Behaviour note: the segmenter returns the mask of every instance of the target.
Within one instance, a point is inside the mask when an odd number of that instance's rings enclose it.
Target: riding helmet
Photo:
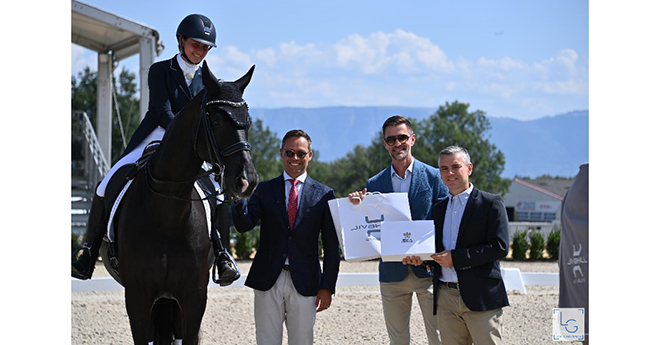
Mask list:
[[[216,33],[215,26],[209,18],[200,14],[192,14],[185,17],[178,26],[176,34],[179,37],[189,38],[200,43],[213,47],[217,47],[215,43],[216,37]]]

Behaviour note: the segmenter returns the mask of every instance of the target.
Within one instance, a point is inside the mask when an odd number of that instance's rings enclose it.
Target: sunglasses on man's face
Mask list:
[[[295,152],[292,150],[287,150],[286,152],[285,150],[285,155],[289,158],[293,158],[296,154],[298,157],[298,158],[302,159],[310,152],[298,151],[300,152]]]
[[[385,138],[384,139],[385,143],[390,146],[396,145],[394,144],[397,140],[399,144],[403,144],[403,143],[407,142],[410,137],[410,136],[403,134],[395,136],[389,136]]]

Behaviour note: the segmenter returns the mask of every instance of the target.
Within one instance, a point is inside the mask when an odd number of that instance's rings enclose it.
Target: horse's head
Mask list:
[[[251,124],[251,120],[246,102],[242,98],[244,91],[251,79],[255,67],[253,65],[244,76],[233,82],[219,80],[213,75],[204,61],[202,68],[203,83],[207,93],[202,101],[204,134],[199,136],[196,144],[202,159],[213,164],[215,169],[222,173],[224,180],[224,189],[227,197],[247,198],[251,195],[258,182],[258,176],[251,158],[251,148],[248,142],[248,131]]]

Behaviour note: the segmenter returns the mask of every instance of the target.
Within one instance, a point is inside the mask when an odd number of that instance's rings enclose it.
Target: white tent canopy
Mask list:
[[[162,43],[156,30],[145,25],[99,9],[76,0],[72,0],[72,16],[71,20],[72,34],[71,42],[97,52],[98,53],[97,66],[97,118],[96,129],[101,149],[108,161],[111,157],[112,105],[112,71],[118,62],[139,53],[140,68],[139,77],[140,101],[139,114],[142,119],[147,110],[149,97],[148,92],[147,77],[149,68],[163,49]]]

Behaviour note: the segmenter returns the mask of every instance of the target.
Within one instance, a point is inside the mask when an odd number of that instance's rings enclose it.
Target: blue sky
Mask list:
[[[459,100],[486,112],[488,116],[507,117],[525,120],[589,108],[589,2],[582,0],[500,1],[336,1],[208,1],[186,2],[166,0],[162,1],[88,0],[82,2],[144,24],[157,30],[166,49],[155,60],[168,59],[177,53],[175,37],[176,26],[189,13],[204,13],[215,23],[218,33],[218,48],[210,51],[206,59],[215,75],[224,79],[237,79],[253,64],[258,65],[245,97],[253,108],[396,105],[434,108],[449,101]],[[71,43],[71,72],[74,76],[86,65],[95,68],[96,54]],[[137,73],[138,58],[134,57],[120,62],[121,66]]]

